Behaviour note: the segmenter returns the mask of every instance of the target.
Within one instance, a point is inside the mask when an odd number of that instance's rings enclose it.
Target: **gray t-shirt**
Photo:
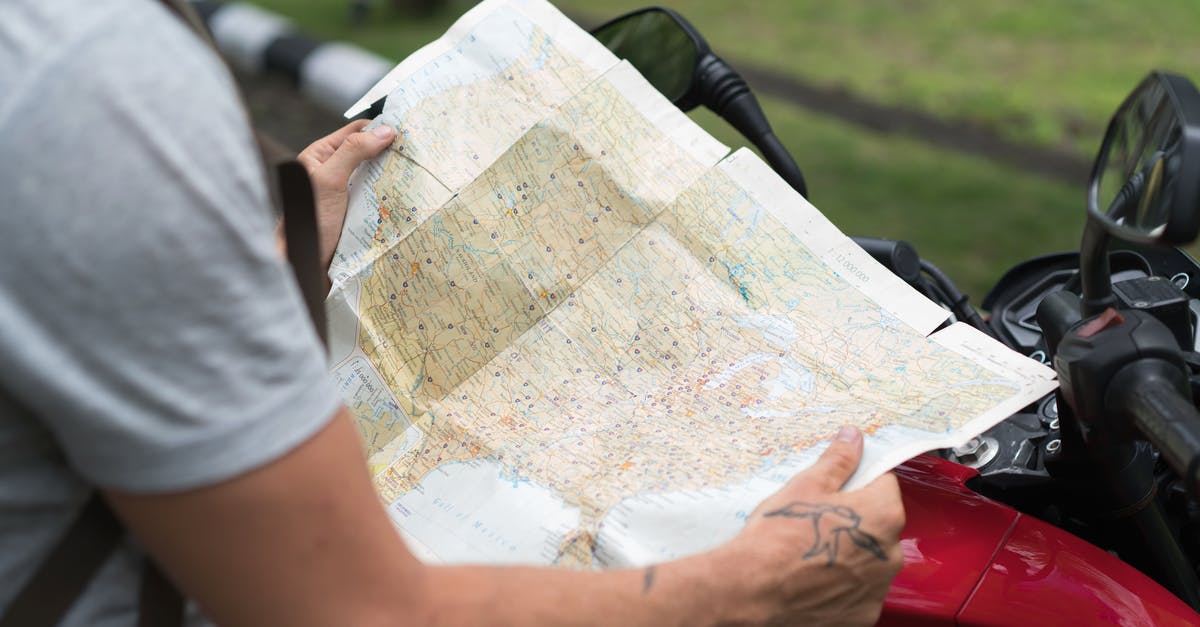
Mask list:
[[[0,3],[0,608],[4,608],[76,514],[93,485],[139,493],[173,492],[221,482],[278,458],[320,430],[339,405],[320,347],[288,270],[273,246],[273,222],[257,153],[230,78],[215,56],[162,7],[150,0],[6,0]],[[138,573],[134,546],[127,544],[110,560],[65,621],[73,625],[133,625]]]

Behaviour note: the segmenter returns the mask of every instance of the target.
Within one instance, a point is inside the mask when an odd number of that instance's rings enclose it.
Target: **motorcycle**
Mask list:
[[[896,468],[908,519],[901,542],[906,560],[887,597],[879,625],[1200,624],[1200,411],[1200,344],[1195,331],[1200,311],[1200,265],[1178,247],[1195,239],[1200,228],[1200,92],[1184,77],[1152,72],[1118,108],[1107,130],[1087,190],[1087,217],[1080,251],[1050,254],[1023,262],[1003,275],[981,304],[991,317],[982,318],[946,275],[906,243],[873,238],[854,239],[877,260],[960,320],[981,329],[1015,350],[1056,368],[1060,389],[1010,417],[964,446],[920,455]],[[776,172],[804,196],[807,181],[776,136],[744,79],[712,51],[694,27],[672,10],[650,7],[616,18],[591,31],[619,57],[625,58],[683,111],[702,105],[715,111],[756,146]]]

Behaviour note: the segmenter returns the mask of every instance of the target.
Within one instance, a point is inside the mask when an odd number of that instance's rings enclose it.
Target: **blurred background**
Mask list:
[[[957,281],[976,306],[1003,271],[1020,261],[1044,253],[1077,248],[1084,219],[1084,186],[1110,114],[1150,69],[1170,70],[1200,82],[1200,1],[1178,0],[1137,3],[1120,0],[1008,0],[1004,1],[830,0],[659,0],[684,15],[705,36],[713,50],[745,75],[784,144],[790,149],[807,177],[811,201],[847,234],[905,239]],[[448,0],[252,0],[256,4],[287,17],[302,31],[322,39],[351,42],[397,62],[442,34],[474,2]],[[293,111],[297,97],[279,90],[250,91],[255,115],[278,118],[294,148],[339,126],[338,117]],[[555,5],[586,28],[646,4],[637,0],[555,0]],[[716,137],[734,148],[746,143],[714,115],[698,110],[690,115]]]

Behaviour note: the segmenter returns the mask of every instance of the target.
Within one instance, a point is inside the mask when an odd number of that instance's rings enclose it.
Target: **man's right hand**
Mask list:
[[[857,491],[838,492],[859,465],[862,453],[862,435],[854,428],[844,427],[813,467],[797,476],[755,510],[741,534],[717,552],[721,561],[726,559],[728,582],[740,582],[746,599],[728,609],[738,622],[756,624],[871,625],[878,619],[887,590],[903,562],[898,537],[906,521],[896,477],[889,472]]]

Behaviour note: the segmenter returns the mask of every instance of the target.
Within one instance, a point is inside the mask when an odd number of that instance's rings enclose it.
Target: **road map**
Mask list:
[[[362,435],[377,490],[412,549],[424,559],[440,562],[551,564],[580,568],[634,567],[711,549],[736,534],[756,504],[812,462],[843,423],[866,432],[864,461],[848,487],[859,486],[921,451],[960,444],[1055,388],[1052,372],[959,322],[942,328],[948,314],[880,266],[746,148],[730,152],[659,94],[640,75],[548,4],[539,0],[484,0],[440,38],[397,66],[350,114],[387,95],[384,111],[374,122],[398,129],[395,145],[354,174],[348,216],[329,276],[332,373]]]

